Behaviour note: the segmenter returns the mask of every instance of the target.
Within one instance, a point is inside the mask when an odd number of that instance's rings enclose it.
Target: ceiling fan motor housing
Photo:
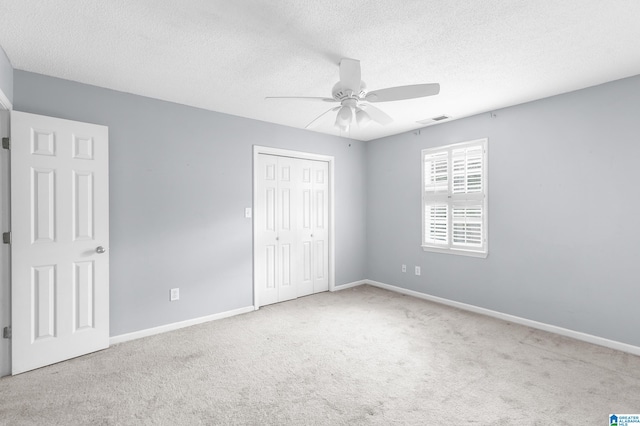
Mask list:
[[[340,82],[337,82],[333,87],[332,91],[332,95],[334,99],[341,102],[346,99],[354,99],[359,100],[363,99],[366,95],[366,85],[364,81],[361,81],[360,87],[360,91],[356,94],[349,89],[344,89]]]

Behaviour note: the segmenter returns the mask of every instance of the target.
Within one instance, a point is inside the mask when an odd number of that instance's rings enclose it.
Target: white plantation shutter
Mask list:
[[[424,250],[462,254],[485,257],[487,253],[487,166],[486,156],[487,148],[487,140],[484,139],[437,148],[422,150],[423,166],[423,245]]]
[[[454,206],[452,210],[452,226],[453,232],[451,246],[474,247],[482,247],[482,206],[477,206]]]
[[[446,152],[441,152],[430,155],[426,155],[424,158],[424,166],[425,178],[424,183],[426,192],[444,192],[448,191],[448,157]]]
[[[483,158],[483,150],[482,146],[474,146],[469,148],[454,149],[452,152],[453,184],[452,192],[455,194],[480,192],[482,191]]]
[[[430,243],[444,245],[448,244],[448,219],[447,221],[448,207],[445,203],[438,205],[429,205],[425,206],[425,240]]]

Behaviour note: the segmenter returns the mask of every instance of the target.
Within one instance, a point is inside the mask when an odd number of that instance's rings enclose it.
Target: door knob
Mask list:
[[[102,246],[98,246],[96,249],[96,251],[98,254],[102,254],[105,253],[106,249]]]

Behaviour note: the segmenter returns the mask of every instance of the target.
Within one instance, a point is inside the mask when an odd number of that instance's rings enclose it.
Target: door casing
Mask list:
[[[257,168],[258,160],[258,155],[263,154],[311,160],[328,162],[329,191],[329,222],[328,267],[329,291],[333,292],[335,289],[335,250],[334,215],[335,211],[334,192],[334,157],[325,155],[270,147],[254,145],[253,150],[253,208],[254,210],[253,219],[253,301],[254,309],[258,310],[261,305],[258,299],[258,292],[255,271],[256,251],[258,248],[256,242],[257,229],[255,208],[257,204],[258,172]]]
[[[2,329],[11,325],[11,306],[10,302],[11,298],[10,287],[10,245],[0,243],[0,377],[11,374],[11,363],[10,359],[11,349],[11,343],[10,339],[2,338]],[[10,231],[10,151],[0,148],[0,233],[6,232]],[[10,112],[12,105],[0,89],[0,137],[10,137]]]

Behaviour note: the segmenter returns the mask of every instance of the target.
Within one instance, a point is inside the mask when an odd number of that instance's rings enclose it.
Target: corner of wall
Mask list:
[[[9,59],[1,45],[0,48],[0,108],[4,107],[4,109],[11,109],[13,102],[13,68]]]

